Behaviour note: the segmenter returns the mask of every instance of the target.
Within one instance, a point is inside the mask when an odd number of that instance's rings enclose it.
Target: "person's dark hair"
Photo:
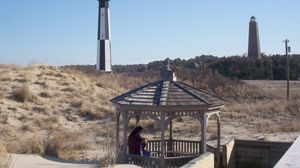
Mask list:
[[[144,129],[140,126],[138,126],[131,132],[130,136],[134,135],[138,132]]]

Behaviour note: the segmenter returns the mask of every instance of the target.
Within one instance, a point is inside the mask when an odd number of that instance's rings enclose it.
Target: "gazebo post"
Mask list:
[[[205,152],[207,151],[206,148],[207,148],[206,145],[206,139],[207,123],[207,114],[205,113],[203,113],[203,115],[201,119],[202,119],[201,126],[201,154],[207,153]]]
[[[220,119],[220,114],[218,113],[216,114],[217,118],[217,168],[219,168],[221,163],[220,163],[221,161],[221,157],[220,159],[221,155],[221,148],[220,144],[221,144],[220,140],[221,136]]]
[[[117,109],[116,120],[116,151],[117,155],[118,155],[120,151],[119,147],[120,149],[120,137],[119,139],[120,135],[119,137],[120,125],[120,113],[119,109]]]
[[[172,126],[173,128],[172,120],[171,118],[170,123],[169,128],[170,126],[169,131],[169,139],[168,146],[168,150],[172,151],[173,149],[173,137],[172,133],[173,129]]]
[[[160,163],[160,167],[166,167],[165,162],[165,133],[164,135],[165,127],[165,113],[163,112],[161,112],[160,124],[161,138],[161,156]]]
[[[121,153],[120,151],[121,157],[121,163],[128,163],[128,158],[127,143],[127,136],[128,124],[128,120],[129,122],[127,111],[122,110],[124,111],[122,111],[123,125],[123,143]]]

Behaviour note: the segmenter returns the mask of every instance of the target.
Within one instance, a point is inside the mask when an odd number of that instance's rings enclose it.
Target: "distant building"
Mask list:
[[[106,72],[110,72],[112,71],[111,64],[111,43],[110,24],[110,16],[109,1],[111,0],[98,0],[99,2],[99,7],[98,26],[98,35],[97,54],[97,62],[96,66],[97,70],[101,70]]]
[[[248,47],[248,57],[251,58],[261,58],[261,53],[260,46],[259,35],[258,22],[257,24],[256,19],[253,15],[250,19],[249,26],[249,30]]]

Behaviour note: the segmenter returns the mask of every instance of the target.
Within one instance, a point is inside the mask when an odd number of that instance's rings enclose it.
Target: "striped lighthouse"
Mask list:
[[[98,26],[98,30],[97,57],[97,62],[96,66],[97,70],[101,70],[106,72],[110,72],[112,71],[111,66],[111,43],[110,24],[110,16],[109,1],[111,0],[98,0],[99,2],[99,7]]]

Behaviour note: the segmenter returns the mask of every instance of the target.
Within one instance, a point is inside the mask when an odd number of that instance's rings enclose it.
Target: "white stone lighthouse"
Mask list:
[[[110,24],[110,16],[109,1],[111,0],[98,0],[99,2],[99,8],[98,27],[98,34],[97,53],[97,62],[96,66],[97,70],[101,70],[106,72],[110,72],[112,71],[111,66],[112,65],[111,60],[111,43]]]

